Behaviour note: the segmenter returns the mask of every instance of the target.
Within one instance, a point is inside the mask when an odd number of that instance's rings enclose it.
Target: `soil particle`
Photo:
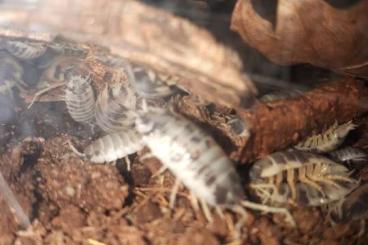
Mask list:
[[[184,233],[183,235],[179,240],[177,244],[180,245],[185,245],[202,244],[215,245],[219,245],[220,243],[218,240],[212,233],[205,229],[191,229]]]

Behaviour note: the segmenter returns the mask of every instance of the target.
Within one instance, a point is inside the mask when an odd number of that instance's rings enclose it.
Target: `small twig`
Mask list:
[[[47,93],[47,92],[60,87],[66,84],[64,83],[66,82],[60,82],[62,83],[57,83],[46,88],[40,90],[35,93],[30,103],[27,108],[28,109],[30,109],[34,103],[38,100],[39,97],[44,94]]]

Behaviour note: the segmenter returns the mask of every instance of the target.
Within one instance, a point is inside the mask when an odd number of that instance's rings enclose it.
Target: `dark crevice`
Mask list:
[[[117,161],[116,167],[120,174],[128,185],[128,195],[125,199],[123,205],[124,208],[133,204],[135,195],[134,194],[133,189],[135,185],[134,179],[130,170],[128,172],[127,165],[122,158]]]

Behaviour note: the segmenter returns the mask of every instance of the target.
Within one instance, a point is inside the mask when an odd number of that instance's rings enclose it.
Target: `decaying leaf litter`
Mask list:
[[[124,165],[118,164],[116,169],[106,166],[92,166],[73,155],[66,143],[71,138],[82,146],[90,141],[87,136],[91,135],[88,129],[72,121],[64,107],[56,102],[48,105],[37,105],[31,110],[47,112],[31,116],[34,111],[30,111],[21,116],[24,124],[31,124],[30,121],[36,121],[35,135],[45,137],[47,144],[42,141],[30,141],[44,149],[40,155],[24,151],[23,157],[14,153],[11,146],[17,145],[25,135],[21,132],[24,127],[15,127],[14,134],[19,138],[10,142],[10,153],[3,154],[5,159],[15,159],[19,166],[17,181],[28,168],[32,187],[23,193],[31,193],[31,207],[45,207],[46,221],[33,225],[37,228],[32,232],[19,232],[18,239],[55,242],[56,241],[73,242],[82,241],[92,244],[98,241],[127,241],[132,243],[157,242],[167,243],[171,239],[184,243],[188,242],[203,243],[203,241],[217,243],[233,240],[236,229],[233,214],[225,213],[225,220],[215,216],[214,224],[208,224],[202,214],[193,211],[189,203],[189,195],[184,189],[180,190],[175,212],[171,213],[167,199],[174,181],[170,175],[166,174],[164,186],[155,182],[159,180],[149,178],[160,166],[156,160],[143,160],[144,164],[135,164],[141,158],[133,156],[132,173],[125,172]],[[257,104],[256,109],[244,110],[236,106],[232,107],[226,102],[217,104],[213,96],[195,98],[197,93],[191,92],[191,97],[183,97],[182,101],[187,101],[189,110],[181,109],[181,99],[175,101],[177,109],[203,125],[210,124],[208,130],[214,134],[228,153],[238,150],[242,151],[246,144],[249,134],[242,134],[244,130],[234,130],[233,124],[226,125],[231,119],[244,118],[244,114],[257,119],[253,114],[264,113],[265,117],[276,108],[275,116],[279,118],[290,110],[298,112],[300,108],[311,108],[312,114],[307,113],[308,130],[292,120],[286,120],[287,125],[298,125],[285,132],[285,127],[266,127],[271,124],[253,123],[248,118],[239,128],[251,125],[250,140],[254,136],[276,142],[275,144],[265,143],[268,147],[261,147],[253,153],[254,157],[243,157],[241,161],[245,162],[297,142],[314,129],[321,130],[331,124],[334,119],[343,122],[365,112],[366,108],[362,103],[366,94],[364,82],[349,78],[326,86],[319,90],[309,92],[313,100],[305,97],[267,104],[262,111],[262,105]],[[353,223],[352,228],[345,224],[332,227],[328,224],[310,223],[305,226],[305,221],[299,213],[312,212],[314,217],[323,217],[323,213],[318,209],[313,211],[304,208],[292,212],[300,225],[299,230],[289,229],[286,224],[278,226],[272,225],[271,219],[254,213],[248,219],[242,239],[251,242],[261,241],[265,243],[275,242],[314,242],[323,230],[323,240],[349,239],[349,233],[354,235],[359,228]],[[103,169],[112,169],[119,180],[115,186],[98,174]],[[66,231],[69,225],[61,220],[64,216],[73,218],[80,230]],[[94,216],[105,217],[110,221],[95,230],[94,225],[99,226],[91,220]],[[100,193],[92,190],[90,204],[88,191],[84,192],[82,188],[97,188],[101,187],[105,190]],[[97,168],[97,172],[86,170],[88,176],[78,172],[78,167]],[[235,132],[243,145],[229,144]],[[272,134],[272,130],[290,135],[280,140]],[[321,91],[331,93],[326,103],[320,97]],[[73,169],[73,163],[59,166],[60,161],[79,163],[77,169]],[[57,142],[53,147],[63,149],[46,150],[54,138]],[[276,223],[283,219],[282,215],[274,215],[272,220]],[[254,124],[265,128],[267,133],[262,134],[263,130],[254,130]],[[63,112],[61,121],[59,115],[49,113],[58,109]],[[352,100],[336,99],[334,96],[351,96]],[[346,95],[343,89],[348,88],[356,92],[351,95]],[[82,182],[73,186],[72,176]],[[109,194],[120,196],[120,199],[108,199]],[[44,164],[42,154],[46,154],[46,162],[56,165]],[[41,220],[42,212],[32,211]],[[42,174],[47,167],[53,174]],[[239,159],[239,154],[231,153],[233,159]],[[122,187],[119,192],[113,192],[117,186]],[[97,214],[90,218],[90,214],[95,210]],[[121,228],[109,229],[114,224]],[[326,110],[319,108],[320,104],[325,105]],[[139,216],[134,218],[135,213],[145,213]],[[57,166],[70,169],[57,170]],[[23,105],[19,105],[19,111],[23,111]],[[58,175],[63,177],[58,184]],[[253,223],[256,228],[248,229]],[[330,111],[326,115],[320,112]],[[300,241],[300,234],[305,234]],[[111,192],[105,192],[110,187]],[[47,205],[50,201],[54,205]],[[46,107],[52,107],[51,111]],[[250,145],[259,146],[255,143]],[[127,232],[132,235],[126,236]],[[152,205],[151,200],[155,200]]]

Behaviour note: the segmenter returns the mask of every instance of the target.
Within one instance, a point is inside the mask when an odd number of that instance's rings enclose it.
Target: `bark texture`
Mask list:
[[[368,85],[358,79],[347,78],[336,81],[330,82],[314,90],[307,92],[299,97],[295,98],[277,101],[265,104],[261,103],[257,103],[253,108],[247,110],[239,108],[235,111],[228,108],[212,104],[203,104],[197,98],[191,97],[185,97],[176,101],[177,109],[182,113],[202,123],[210,126],[212,131],[219,133],[219,141],[227,149],[233,160],[243,163],[249,163],[274,151],[279,150],[294,144],[305,137],[314,133],[318,133],[327,128],[336,121],[342,123],[351,120],[368,111]],[[248,127],[249,135],[245,132],[239,134],[235,132],[231,126],[229,126],[227,118],[236,113],[243,121],[245,126]]]

